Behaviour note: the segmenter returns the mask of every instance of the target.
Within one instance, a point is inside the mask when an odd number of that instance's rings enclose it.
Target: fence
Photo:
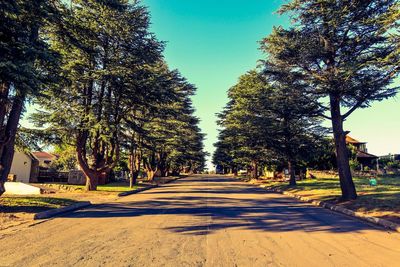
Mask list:
[[[38,176],[38,181],[39,183],[50,182],[56,182],[67,183],[68,181],[68,173],[70,172],[60,172],[48,170],[40,170]]]

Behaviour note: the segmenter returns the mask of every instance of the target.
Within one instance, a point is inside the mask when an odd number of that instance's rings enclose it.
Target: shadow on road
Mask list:
[[[259,188],[247,185],[225,177],[225,178],[202,179],[198,178],[187,179],[170,185],[146,192],[145,194],[153,196],[150,200],[144,201],[117,202],[108,204],[97,205],[89,209],[63,215],[63,217],[74,218],[89,218],[136,217],[157,215],[161,216],[174,215],[190,215],[190,217],[201,218],[194,220],[175,220],[177,225],[166,228],[166,230],[184,234],[199,235],[204,235],[218,230],[230,228],[275,232],[299,231],[308,232],[324,231],[336,233],[355,232],[374,228],[362,222],[323,209],[299,202],[293,199],[276,195]]]

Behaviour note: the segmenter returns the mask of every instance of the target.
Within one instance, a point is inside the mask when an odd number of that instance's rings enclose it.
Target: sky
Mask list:
[[[258,49],[260,40],[271,32],[274,25],[287,24],[287,19],[274,13],[283,1],[277,0],[204,0],[200,1],[194,0],[143,0],[142,3],[148,7],[151,14],[152,30],[160,40],[166,41],[165,58],[171,68],[176,68],[192,83],[198,88],[197,93],[193,98],[193,102],[196,109],[196,114],[201,120],[200,126],[203,132],[206,133],[205,148],[211,155],[214,150],[213,144],[217,141],[218,130],[216,122],[216,113],[220,112],[227,102],[227,90],[236,83],[239,76],[256,67],[257,61],[262,58],[262,54]]]
[[[239,76],[256,66],[258,60],[263,58],[263,54],[258,50],[260,40],[268,35],[274,26],[282,25],[287,26],[289,22],[288,18],[279,15],[275,12],[284,1],[278,0],[172,0],[144,0],[143,4],[150,8],[152,24],[151,29],[159,39],[167,42],[165,57],[171,68],[177,68],[189,81],[197,86],[197,94],[193,98],[196,114],[201,120],[200,126],[203,132],[207,134],[205,142],[205,150],[212,154],[214,150],[213,144],[217,141],[218,128],[215,114],[221,111],[227,102],[227,90],[237,82]],[[396,97],[382,102],[372,104],[370,108],[355,111],[345,123],[345,129],[351,131],[350,135],[358,140],[368,142],[367,147],[369,152],[378,155],[384,155],[390,153],[400,153],[400,99]],[[331,125],[327,121],[324,125]]]
[[[206,135],[205,150],[212,154],[214,150],[213,144],[217,141],[218,129],[216,122],[216,114],[222,110],[227,101],[227,90],[236,83],[240,75],[256,67],[258,60],[263,58],[263,54],[258,50],[260,40],[268,35],[274,26],[289,25],[289,19],[275,13],[284,0],[142,0],[142,4],[148,7],[151,14],[151,31],[155,33],[159,40],[166,41],[165,58],[171,68],[177,68],[189,81],[197,86],[197,94],[193,97],[193,101],[197,116],[201,119],[200,127]],[[384,155],[390,153],[400,153],[400,98],[395,98],[374,104],[368,109],[358,110],[349,117],[345,124],[345,129],[351,131],[351,136],[361,141],[368,142],[367,146],[371,154]]]

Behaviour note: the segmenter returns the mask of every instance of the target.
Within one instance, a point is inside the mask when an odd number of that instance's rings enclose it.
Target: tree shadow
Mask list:
[[[330,211],[308,205],[289,198],[281,197],[271,197],[270,193],[263,191],[264,200],[256,199],[209,196],[183,196],[159,197],[150,201],[136,201],[98,205],[89,209],[63,215],[63,217],[74,218],[104,218],[139,217],[157,215],[161,216],[172,215],[187,215],[199,219],[191,220],[182,220],[176,225],[163,228],[166,230],[187,235],[203,235],[225,229],[248,229],[256,231],[273,232],[289,232],[293,231],[314,232],[330,232],[335,233],[356,232],[373,228],[367,224]],[[252,192],[256,194],[261,194],[261,192]]]

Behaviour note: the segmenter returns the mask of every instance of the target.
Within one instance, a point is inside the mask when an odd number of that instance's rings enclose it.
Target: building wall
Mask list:
[[[29,183],[30,181],[31,170],[32,164],[32,160],[29,156],[22,152],[16,151],[15,151],[14,155],[10,172],[10,174],[15,174],[16,176],[16,181],[21,182]]]
[[[47,158],[35,157],[39,162],[39,166],[42,167],[48,168],[52,165],[50,164],[56,159],[53,159],[51,160]]]

